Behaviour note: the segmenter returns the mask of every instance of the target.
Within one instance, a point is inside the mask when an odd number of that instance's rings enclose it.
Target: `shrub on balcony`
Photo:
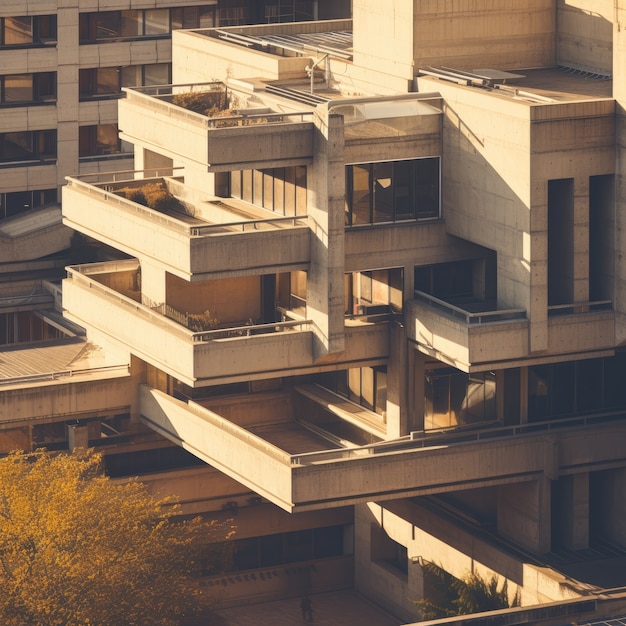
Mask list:
[[[198,92],[188,92],[176,94],[172,97],[172,104],[196,113],[212,117],[218,112],[227,109],[228,104],[225,89],[215,89],[210,91]]]
[[[160,181],[155,183],[149,183],[136,187],[127,187],[119,189],[115,193],[120,196],[142,205],[161,212],[175,211],[184,212],[186,207],[170,192],[164,182]]]
[[[219,320],[218,320],[212,316],[209,310],[206,310],[202,313],[196,314],[187,313],[187,325],[189,329],[195,332],[199,332],[217,329],[219,325]]]

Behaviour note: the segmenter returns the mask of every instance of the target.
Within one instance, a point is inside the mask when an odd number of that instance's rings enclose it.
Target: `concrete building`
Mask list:
[[[31,343],[8,346],[2,353],[0,403],[3,451],[18,447],[100,448],[111,476],[139,475],[155,489],[179,495],[186,512],[235,517],[238,531],[233,571],[202,582],[225,605],[354,587],[406,622],[420,617],[413,600],[429,596],[431,584],[424,562],[436,562],[455,576],[496,574],[525,607],[577,598],[625,583],[606,564],[626,551],[625,503],[626,299],[622,214],[626,205],[626,3],[584,0],[476,1],[462,8],[434,0],[389,4],[352,0],[352,19],[175,30],[172,36],[172,84],[126,88],[116,103],[120,145],[132,147],[133,165],[120,171],[102,167],[70,174],[63,190],[63,224],[85,238],[61,285],[51,279],[5,295],[18,325],[27,309]]]

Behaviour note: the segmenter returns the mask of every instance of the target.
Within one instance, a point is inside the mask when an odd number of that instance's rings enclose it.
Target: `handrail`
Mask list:
[[[434,309],[443,310],[454,317],[462,319],[467,324],[477,324],[490,323],[502,321],[521,320],[526,320],[526,310],[521,308],[517,309],[505,309],[472,313],[450,303],[444,301],[424,292],[415,289],[414,294],[417,299],[427,304]]]
[[[392,453],[400,451],[423,450],[443,446],[457,445],[480,442],[514,436],[547,432],[570,427],[589,427],[601,422],[615,421],[626,418],[626,414],[622,411],[580,416],[507,426],[488,427],[468,432],[449,432],[438,431],[432,434],[426,434],[422,431],[413,431],[408,435],[392,440],[373,443],[362,446],[318,451],[294,455],[290,456],[292,465],[305,465],[315,463],[366,457],[370,455]]]
[[[550,316],[567,315],[612,310],[612,300],[601,300],[599,301],[590,301],[579,303],[573,303],[548,306],[548,315]]]
[[[308,330],[312,325],[312,320],[296,320],[294,321],[289,321],[261,324],[253,324],[228,328],[197,332],[193,334],[192,338],[194,342],[207,342],[222,339],[226,339],[264,334],[268,334],[276,332],[281,332],[299,327],[298,330]]]
[[[62,378],[86,374],[112,372],[119,370],[120,371],[124,370],[129,373],[129,365],[113,365],[111,366],[103,366],[92,368],[58,370],[49,372],[19,376],[8,378],[0,378],[0,386],[56,380]]]

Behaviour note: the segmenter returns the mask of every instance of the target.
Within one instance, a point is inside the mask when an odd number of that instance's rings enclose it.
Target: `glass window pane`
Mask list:
[[[549,415],[549,400],[551,369],[547,364],[542,366],[534,366],[529,368],[528,379],[528,391],[529,395],[528,408],[528,418],[529,422],[540,421]]]
[[[385,367],[375,368],[375,383],[376,387],[375,404],[375,411],[380,415],[386,415],[387,385],[387,372]]]
[[[361,373],[361,405],[370,410],[374,410],[374,372],[372,367],[363,367]]]
[[[283,548],[282,550],[283,539],[282,535],[271,535],[267,536],[259,537],[260,567],[269,567],[283,563]]]
[[[414,204],[416,208],[418,218],[425,218],[438,217],[439,213],[439,158],[429,158],[414,161],[414,171],[413,175],[414,185]]]
[[[401,220],[414,219],[415,215],[415,209],[413,201],[412,186],[412,161],[399,161],[394,164],[394,189],[395,211],[395,220]]]
[[[314,529],[313,533],[314,549],[314,558],[320,558],[339,556],[344,555],[343,542],[343,538],[344,530],[342,526],[333,526],[331,527]]]
[[[307,199],[306,195],[307,183],[306,173],[307,174],[306,166],[295,166],[295,173],[296,195],[296,215],[307,215],[307,205],[306,207]]]
[[[96,38],[99,39],[117,38],[121,36],[121,16],[119,12],[115,11],[109,11],[95,14],[94,18],[96,22]]]
[[[144,66],[144,74],[143,85],[147,86],[156,85],[166,85],[170,83],[170,63],[161,63],[159,64],[149,64]]]
[[[450,374],[450,405],[449,409],[450,419],[450,425],[456,425],[465,423],[467,418],[464,414],[465,401],[467,390],[467,376],[462,373]]]
[[[119,152],[118,130],[116,124],[105,124],[97,126],[96,139],[96,154],[110,154]]]
[[[152,10],[146,10],[144,13],[145,24],[144,25],[144,33],[146,36],[165,35],[170,32],[169,19],[169,9],[154,9]]]
[[[100,95],[111,95],[120,93],[120,73],[118,68],[99,68],[97,71],[97,76],[96,93]]]
[[[352,203],[351,212],[353,225],[364,224],[370,224],[370,167],[367,165],[356,165],[352,167],[352,191],[351,189]]]
[[[295,204],[296,200],[295,175],[295,167],[287,167],[285,170],[285,183],[284,187],[285,193],[285,215],[292,216],[296,214],[296,208]]]
[[[121,19],[120,34],[124,37],[138,37],[143,34],[142,21],[142,12],[135,10],[121,11]]]
[[[274,188],[273,192],[274,202],[274,210],[280,214],[284,214],[284,195],[285,191],[284,188],[285,168],[274,168]]]
[[[373,164],[373,222],[388,222],[393,221],[393,198],[394,194],[393,175],[393,165],[390,161],[386,163],[377,163]]]
[[[283,546],[285,563],[309,560],[313,558],[312,530],[303,530],[301,531],[285,533]]]
[[[6,76],[4,82],[5,88],[3,96],[3,102],[31,102],[34,100],[33,83],[33,74],[22,74],[20,75],[16,75]]]
[[[126,66],[122,68],[122,76],[121,87],[133,87],[141,85],[141,72],[142,66]]]
[[[215,5],[210,7],[200,7],[200,16],[199,20],[198,27],[203,28],[210,28],[216,26],[216,9]]]
[[[263,173],[258,170],[253,170],[253,204],[260,206],[263,206]]]
[[[4,45],[21,45],[33,43],[33,26],[32,17],[8,17],[4,18]]]

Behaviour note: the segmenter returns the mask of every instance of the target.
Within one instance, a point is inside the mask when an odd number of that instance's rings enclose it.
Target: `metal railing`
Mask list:
[[[89,278],[80,271],[81,266],[71,266],[66,269],[69,278],[81,283],[84,288],[94,291],[107,298],[114,301],[121,306],[129,309],[145,318],[161,325],[166,324],[169,330],[181,334],[195,343],[203,343],[223,339],[232,339],[277,333],[288,331],[308,331],[312,329],[312,321],[308,320],[289,321],[264,324],[243,325],[206,331],[194,332],[188,329],[177,321],[173,320],[149,306],[138,302],[96,281]]]
[[[111,183],[122,183],[145,184],[155,180],[162,180],[162,177],[145,178],[140,180],[134,179],[116,179],[110,180],[100,186],[86,182],[85,177],[76,178],[72,177],[66,177],[67,188],[75,188],[81,192],[98,198],[105,202],[114,204],[126,211],[132,212],[150,221],[161,224],[174,231],[181,232],[190,237],[198,237],[214,235],[225,231],[248,232],[266,229],[278,229],[286,227],[307,227],[307,216],[281,216],[259,219],[251,219],[220,223],[210,223],[198,225],[191,225],[165,213],[142,205],[116,194],[116,189]],[[227,209],[228,204],[224,203]]]
[[[453,317],[459,319],[468,325],[483,324],[506,321],[518,321],[527,320],[525,309],[509,309],[475,312],[470,312],[452,304],[439,299],[427,293],[415,290],[414,295],[416,299],[433,309],[444,312]]]
[[[87,374],[91,375],[93,374],[122,372],[129,373],[129,365],[114,365],[112,366],[104,366],[86,369],[70,369],[54,371],[42,373],[19,376],[8,378],[0,378],[0,386],[27,384],[41,382],[55,381],[62,378],[73,377]]]
[[[305,465],[336,460],[346,460],[375,455],[426,449],[441,446],[459,445],[540,433],[551,432],[568,428],[592,427],[598,424],[622,420],[626,419],[626,413],[622,412],[612,412],[507,426],[495,426],[474,428],[470,431],[440,430],[430,433],[423,431],[413,431],[408,435],[389,441],[382,441],[367,445],[348,448],[332,449],[300,454],[291,456],[291,464]]]
[[[548,306],[548,315],[552,317],[595,312],[602,311],[608,311],[612,310],[612,300],[603,300],[601,301],[592,301],[581,303],[574,303]]]

